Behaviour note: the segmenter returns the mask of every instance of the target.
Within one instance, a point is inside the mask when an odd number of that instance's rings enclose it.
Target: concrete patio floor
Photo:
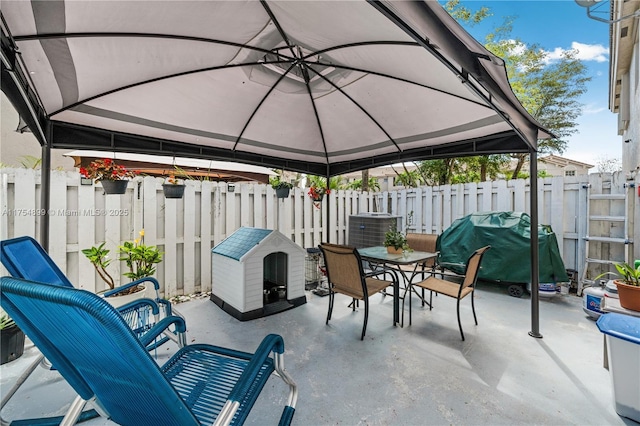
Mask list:
[[[457,326],[454,300],[441,296],[434,298],[434,310],[422,308],[414,296],[413,325],[409,326],[407,309],[404,328],[392,326],[392,298],[379,295],[372,296],[367,334],[364,341],[359,340],[364,308],[353,312],[347,306],[350,299],[337,295],[333,317],[329,325],[325,325],[328,299],[307,292],[308,303],[289,311],[242,323],[225,313],[207,298],[193,300],[175,306],[187,319],[189,342],[209,343],[253,352],[265,335],[271,333],[282,334],[285,342],[285,367],[299,385],[299,398],[293,424],[299,425],[440,425],[605,425],[638,424],[615,413],[609,372],[603,368],[603,337],[592,320],[582,310],[582,300],[574,295],[558,296],[540,301],[540,330],[544,337],[538,340],[529,336],[531,320],[529,295],[519,299],[508,296],[504,286],[493,283],[480,283],[476,292],[476,308],[479,326],[474,325],[469,300],[463,300],[461,312],[466,341],[461,341]],[[39,367],[3,411],[3,419],[58,415],[64,413],[75,394],[57,373]],[[278,378],[272,377],[263,391],[246,423],[256,425],[277,424],[286,396],[286,387]],[[37,350],[30,346],[22,358],[0,367],[3,396],[16,377],[36,356]],[[175,350],[175,345],[167,344],[158,351],[158,362],[163,363]],[[109,425],[114,423],[95,418],[84,425]]]

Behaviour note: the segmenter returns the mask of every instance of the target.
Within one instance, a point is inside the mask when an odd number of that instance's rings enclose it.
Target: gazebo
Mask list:
[[[530,153],[531,175],[536,176],[537,139],[551,136],[524,109],[510,89],[503,62],[470,36],[437,2],[356,0],[352,1],[263,1],[227,2],[206,1],[120,2],[116,8],[111,2],[28,2],[9,0],[2,3],[2,89],[41,144],[43,171],[49,169],[51,148],[86,149],[232,161],[325,176],[331,176],[397,162],[500,153]],[[537,235],[531,237],[532,286],[538,286]],[[537,292],[532,292],[532,336],[539,337]],[[531,179],[532,227],[537,228],[537,180]],[[47,211],[49,196],[47,173],[43,173],[42,208]],[[47,247],[48,223],[46,215],[41,222],[41,243]]]

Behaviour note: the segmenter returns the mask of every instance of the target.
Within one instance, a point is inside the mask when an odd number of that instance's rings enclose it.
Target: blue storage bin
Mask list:
[[[631,419],[640,423],[640,318],[628,315],[613,313],[608,313],[598,318],[597,325],[600,331],[605,334],[608,360],[616,412],[620,415]]]

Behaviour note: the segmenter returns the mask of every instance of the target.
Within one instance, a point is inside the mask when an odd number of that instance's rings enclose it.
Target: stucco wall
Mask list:
[[[628,127],[622,134],[623,156],[623,169],[625,172],[638,171],[640,166],[640,45],[638,42],[639,34],[635,34],[635,40],[629,72],[630,100],[630,119]],[[636,31],[640,33],[640,25],[635,25]]]

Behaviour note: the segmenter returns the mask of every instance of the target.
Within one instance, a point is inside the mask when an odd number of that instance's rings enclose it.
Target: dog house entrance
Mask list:
[[[265,314],[273,313],[291,308],[291,304],[287,300],[288,266],[288,255],[283,252],[275,252],[265,256],[263,263],[263,302]]]

